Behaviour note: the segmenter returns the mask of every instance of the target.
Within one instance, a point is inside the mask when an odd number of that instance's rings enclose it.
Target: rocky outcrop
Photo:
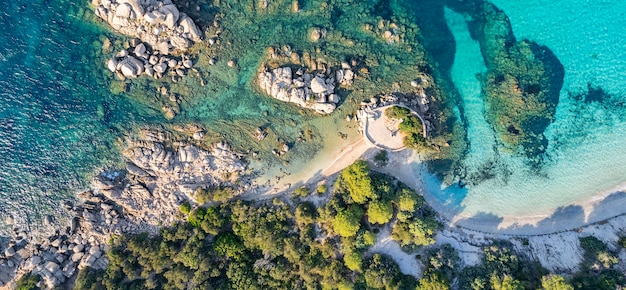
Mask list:
[[[143,233],[156,234],[162,226],[169,225],[178,220],[177,216],[180,204],[189,200],[193,202],[193,194],[198,187],[210,187],[228,184],[240,175],[246,167],[240,156],[223,143],[218,144],[207,150],[191,144],[174,142],[168,133],[158,130],[142,130],[137,139],[127,139],[124,155],[127,159],[126,170],[116,171],[104,171],[95,177],[92,184],[93,189],[80,193],[76,204],[67,201],[64,206],[72,217],[68,226],[42,241],[34,239],[32,233],[16,233],[13,241],[0,250],[0,287],[7,285],[11,287],[23,275],[30,272],[40,275],[43,279],[40,286],[50,289],[56,288],[73,279],[80,269],[87,267],[98,269],[105,269],[109,262],[105,252],[110,236],[131,233]],[[249,189],[243,180],[239,180],[239,191]]]
[[[117,73],[121,79],[128,78],[135,78],[144,74],[157,79],[169,74],[173,77],[181,77],[186,75],[188,70],[192,68],[193,62],[188,55],[174,56],[159,55],[159,52],[150,48],[149,44],[143,43],[137,40],[138,44],[132,47],[127,50],[123,50],[118,53],[112,58],[107,60],[107,68],[112,72]]]
[[[31,239],[26,235],[19,234],[6,248],[4,255],[0,255],[0,286],[12,286],[16,279],[29,272],[41,276],[40,288],[54,289],[72,278],[82,268],[89,267],[96,269],[104,269],[108,264],[108,257],[104,253],[109,236],[89,231],[87,227],[79,229],[67,230],[62,233],[58,233],[40,242]]]
[[[194,200],[194,193],[198,187],[209,188],[229,183],[242,174],[246,167],[239,154],[233,152],[227,144],[222,143],[215,145],[210,152],[192,144],[180,143],[174,143],[169,145],[162,132],[146,130],[141,139],[126,140],[128,147],[123,153],[127,160],[127,176],[123,180],[118,176],[103,174],[96,177],[94,181],[95,191],[101,194],[114,204],[119,206],[131,221],[136,224],[152,225],[169,224],[176,220],[175,215],[178,211],[179,205],[188,200]],[[246,186],[242,185],[240,189],[245,190]]]
[[[335,109],[337,104],[340,100],[339,96],[335,93],[335,89],[338,84],[351,85],[354,75],[350,68],[343,68],[338,70],[333,74],[329,69],[327,74],[321,73],[314,74],[298,69],[294,74],[290,67],[285,66],[270,70],[264,70],[259,73],[258,78],[258,82],[261,89],[267,94],[272,97],[282,101],[294,103],[305,108],[312,109],[321,114],[331,114]]]
[[[161,54],[166,55],[172,53],[186,51],[193,43],[201,40],[202,34],[191,18],[184,13],[179,11],[175,5],[169,0],[95,0],[95,12],[97,16],[104,20],[117,31],[125,35],[138,38],[147,43]]]

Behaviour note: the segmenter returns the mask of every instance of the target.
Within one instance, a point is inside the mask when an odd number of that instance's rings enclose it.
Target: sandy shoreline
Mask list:
[[[431,207],[437,211],[440,215],[450,226],[464,228],[473,231],[498,235],[523,236],[545,235],[573,230],[619,216],[624,214],[626,210],[626,193],[622,193],[626,185],[618,186],[613,189],[584,198],[576,202],[549,210],[523,215],[508,215],[500,216],[487,213],[477,215],[464,213],[440,200],[434,195],[427,191],[420,176],[426,170],[420,160],[421,156],[410,149],[388,152],[389,161],[385,167],[375,167],[373,169],[393,176],[418,192],[422,193]],[[262,190],[261,196],[257,195],[254,199],[268,197],[287,192],[305,184],[311,187],[337,173],[359,159],[372,160],[374,155],[379,149],[362,135],[352,135],[346,140],[329,140],[321,150],[307,162],[305,167],[291,174],[284,176],[270,188]],[[330,139],[338,139],[329,135]]]
[[[581,227],[607,220],[624,214],[626,210],[626,193],[622,193],[623,186],[617,187],[613,190],[601,193],[582,199],[575,203],[562,206],[550,212],[540,212],[531,215],[517,216],[497,216],[488,214],[478,216],[464,214],[448,207],[431,194],[426,191],[419,177],[419,172],[415,171],[423,168],[416,169],[419,165],[416,160],[420,155],[405,151],[390,154],[390,165],[378,170],[393,176],[424,195],[430,205],[453,226],[458,226],[473,230],[487,233],[526,236],[533,235],[543,235],[577,229]]]

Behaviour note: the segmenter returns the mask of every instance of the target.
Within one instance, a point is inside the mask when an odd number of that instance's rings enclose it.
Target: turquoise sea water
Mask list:
[[[8,1],[0,15],[0,22],[4,28],[0,30],[0,165],[0,210],[1,224],[8,215],[17,221],[34,222],[42,219],[40,214],[59,213],[59,200],[67,197],[74,192],[67,189],[82,188],[94,168],[114,163],[116,154],[111,154],[116,136],[115,125],[135,119],[133,107],[124,99],[112,98],[106,94],[107,89],[92,56],[96,52],[92,45],[104,31],[94,26],[87,25],[81,18],[85,12],[80,3],[56,1]]]
[[[428,191],[441,202],[465,215],[490,214],[495,216],[532,215],[538,212],[549,212],[589,197],[599,192],[613,191],[626,181],[626,146],[622,146],[626,133],[626,109],[624,105],[626,70],[626,7],[619,1],[524,1],[510,0],[494,1],[510,18],[517,39],[528,38],[550,48],[565,67],[566,74],[555,121],[545,132],[549,143],[544,164],[539,172],[532,170],[524,157],[500,150],[495,135],[484,117],[485,107],[479,77],[486,70],[478,42],[472,38],[462,15],[444,8],[440,1],[425,1],[419,5],[407,0],[399,1],[402,7],[415,7],[423,25],[431,25],[424,36],[434,40],[429,48],[443,73],[450,77],[459,96],[456,110],[466,130],[467,151],[461,161],[463,189],[455,184],[445,184],[430,174],[423,175]],[[28,223],[39,223],[44,214],[60,215],[59,201],[86,187],[94,171],[104,167],[115,167],[120,160],[116,139],[136,126],[167,122],[158,110],[142,103],[134,96],[152,94],[158,83],[143,87],[144,81],[136,81],[128,90],[128,96],[113,95],[109,89],[113,78],[103,65],[106,55],[101,51],[105,36],[114,42],[123,39],[94,22],[87,1],[39,0],[8,2],[0,16],[0,84],[0,226],[7,216]],[[333,132],[337,119],[320,119],[299,113],[297,109],[254,93],[250,86],[262,51],[269,45],[289,39],[261,39],[249,48],[250,54],[237,55],[240,72],[228,69],[223,61],[211,69],[211,89],[199,87],[197,79],[187,78],[183,81],[194,97],[185,98],[181,113],[171,122],[197,122],[214,131],[217,137],[236,139],[243,149],[250,148],[250,132],[260,125],[272,130],[272,138],[294,143],[300,132],[310,128],[318,138],[320,131]],[[289,27],[302,37],[308,28],[281,19],[278,26],[268,19],[256,29],[282,37],[281,26]],[[296,146],[287,158],[305,159],[320,147],[319,141]],[[259,153],[272,156],[270,144]],[[431,5],[436,13],[431,13],[424,5]]]
[[[493,152],[494,134],[485,122],[478,90],[479,83],[475,75],[481,71],[481,57],[477,41],[471,39],[465,21],[460,14],[446,10],[445,19],[456,43],[456,51],[450,76],[460,93],[468,128],[468,152],[464,159],[465,181],[469,184],[461,189],[456,185],[443,185],[436,179],[426,176],[429,191],[443,204],[456,209],[460,215],[468,217],[482,215],[498,218],[515,216],[520,217],[550,214],[555,210],[583,202],[600,193],[606,194],[620,191],[626,181],[626,119],[626,109],[623,104],[626,99],[626,32],[624,28],[626,8],[621,1],[492,1],[509,16],[514,33],[518,40],[525,38],[535,41],[550,48],[564,65],[565,77],[555,121],[544,133],[549,142],[542,168],[538,171],[533,170],[524,157],[501,150]],[[470,184],[473,176],[484,175],[487,168],[489,177],[476,184]]]

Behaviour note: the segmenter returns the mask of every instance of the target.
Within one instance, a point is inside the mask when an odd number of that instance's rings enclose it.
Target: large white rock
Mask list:
[[[133,52],[134,52],[135,55],[139,56],[143,55],[146,51],[146,47],[144,43],[141,43],[135,47]]]
[[[107,67],[111,72],[115,72],[117,69],[118,61],[116,60],[118,59],[112,58],[107,61]]]
[[[180,17],[180,13],[176,6],[172,4],[166,4],[168,5],[164,5],[158,9],[159,11],[160,12],[166,15],[166,19],[167,17],[167,16],[171,15],[174,22],[174,23],[178,21]]]
[[[124,59],[121,62],[120,72],[126,77],[130,77],[131,78],[136,77],[143,73],[144,69],[143,68],[143,63],[134,57],[130,56],[129,56]]]
[[[191,18],[189,18],[186,14],[182,13],[181,12],[179,23],[179,25],[183,27],[183,31],[190,34],[192,40],[197,41],[201,40],[201,33],[200,31]]]
[[[154,71],[159,73],[163,73],[167,70],[167,66],[168,67],[166,63],[160,63],[155,65],[154,64],[153,70],[154,68]]]
[[[133,8],[129,5],[124,3],[117,6],[117,8],[115,12],[115,16],[121,18],[130,18],[132,9]]]
[[[321,77],[317,76],[311,80],[311,89],[313,93],[317,94],[321,93],[325,93],[333,90],[335,88],[331,85],[326,83],[325,79]]]
[[[318,113],[323,114],[329,114],[333,112],[335,110],[336,106],[335,104],[331,103],[315,103],[311,105],[311,108],[317,111]]]

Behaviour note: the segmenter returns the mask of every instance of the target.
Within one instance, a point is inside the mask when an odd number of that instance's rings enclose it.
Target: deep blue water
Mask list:
[[[96,168],[113,165],[117,161],[115,143],[121,123],[126,125],[144,120],[126,98],[114,97],[109,92],[109,85],[97,55],[102,46],[99,40],[106,32],[84,18],[93,13],[85,8],[87,3],[80,1],[5,1],[0,17],[0,112],[0,218],[10,214],[16,220],[26,219],[39,220],[39,212],[52,213],[58,212],[58,200],[70,196],[74,189],[84,188],[87,178]]]

